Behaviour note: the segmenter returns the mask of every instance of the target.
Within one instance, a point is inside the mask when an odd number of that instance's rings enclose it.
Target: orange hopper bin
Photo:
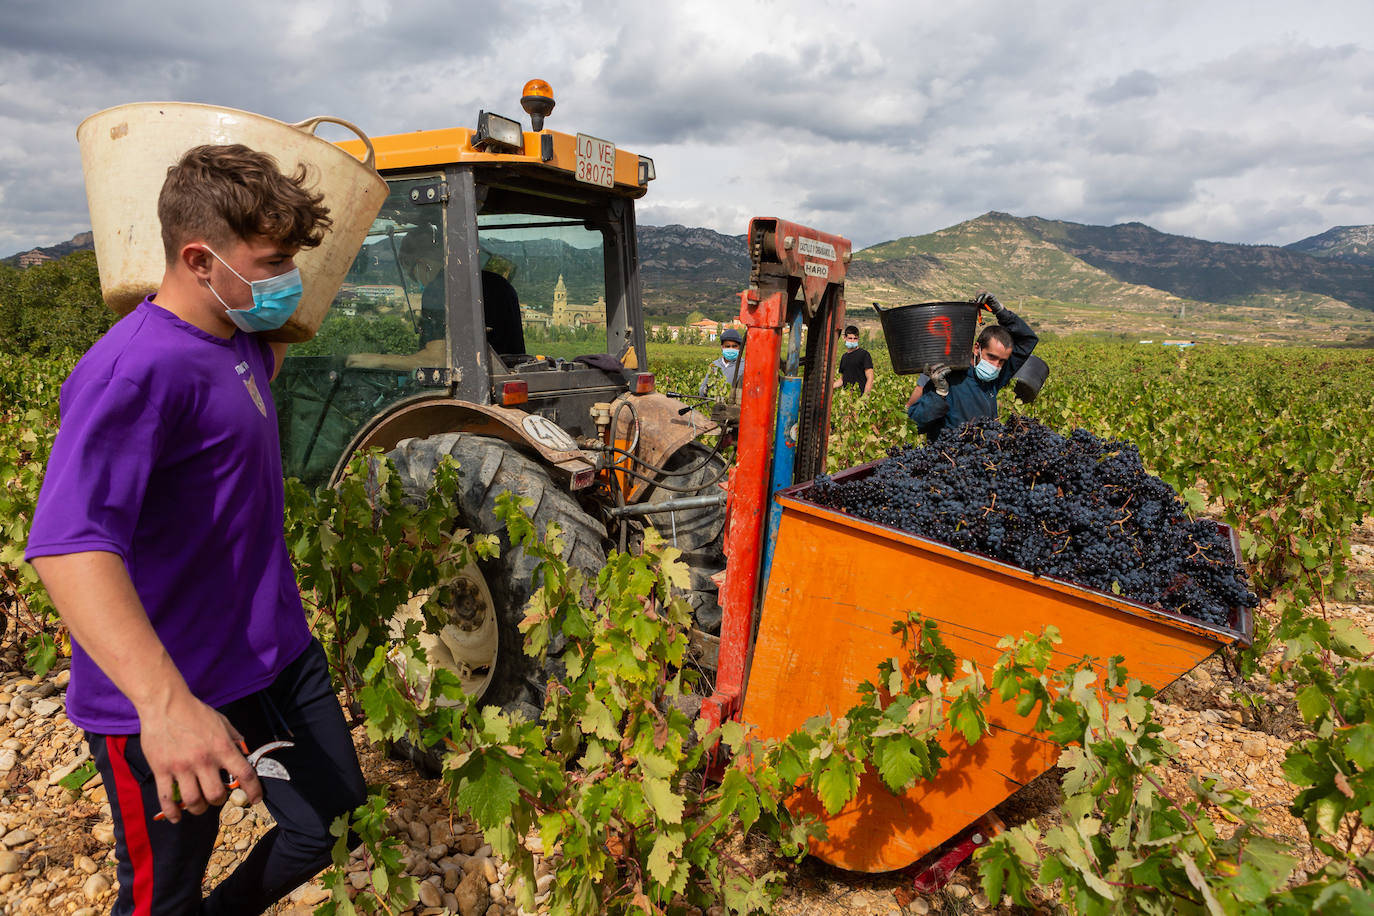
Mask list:
[[[741,718],[765,738],[785,736],[815,714],[842,715],[857,700],[859,683],[875,680],[881,660],[906,656],[890,625],[913,611],[938,623],[943,638],[957,657],[973,660],[987,676],[999,655],[998,639],[1055,625],[1062,635],[1053,666],[1122,654],[1129,675],[1161,690],[1226,644],[1249,643],[1254,626],[1248,610],[1233,611],[1231,628],[1218,628],[1104,593],[1033,575],[1025,570],[802,500],[809,483],[779,492],[784,514],[763,605]],[[937,778],[896,797],[870,769],[861,779],[857,798],[833,818],[808,794],[793,805],[827,821],[828,839],[812,844],[812,853],[832,865],[860,872],[884,872],[911,865],[1057,763],[1061,747],[1028,730],[1028,721],[994,696],[986,711],[992,732],[971,747],[947,734],[940,740],[948,754]],[[837,481],[872,472],[872,463],[836,475]]]

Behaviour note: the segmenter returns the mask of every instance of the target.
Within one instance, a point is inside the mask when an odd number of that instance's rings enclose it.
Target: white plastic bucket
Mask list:
[[[244,111],[190,103],[132,103],[100,111],[83,121],[77,129],[103,298],[116,312],[127,313],[161,284],[166,265],[156,204],[168,170],[188,149],[205,144],[241,144],[273,156],[284,173],[293,174],[301,163],[307,166],[311,189],[322,193],[334,223],[318,247],[304,250],[294,259],[302,272],[304,293],[296,312],[282,329],[263,335],[278,341],[299,342],[314,336],[385,199],[388,186],[375,170],[371,140],[352,124],[332,117],[315,117],[294,125]],[[315,128],[324,121],[343,125],[360,136],[368,152],[363,162],[312,133]]]

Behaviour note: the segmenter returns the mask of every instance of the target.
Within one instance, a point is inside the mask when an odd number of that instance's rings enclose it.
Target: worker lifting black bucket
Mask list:
[[[921,303],[883,309],[875,303],[882,325],[894,372],[900,375],[910,375],[924,372],[937,365],[964,365],[971,354],[977,330],[980,305],[971,301]]]

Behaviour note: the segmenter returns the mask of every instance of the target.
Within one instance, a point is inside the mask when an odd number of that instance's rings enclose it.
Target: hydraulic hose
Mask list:
[[[631,451],[612,445],[601,445],[599,449],[624,456],[639,466],[655,474],[678,476],[694,473],[708,466],[715,457],[720,454],[720,438],[711,451],[696,463],[685,468],[671,469],[658,466],[640,457]],[[630,445],[633,450],[638,443],[639,433],[637,415],[630,400],[625,400],[618,404],[612,418],[612,429],[617,426],[621,409],[628,408],[631,413],[632,422],[635,426],[635,436]],[[724,475],[720,473],[712,483],[722,479]],[[664,484],[664,489],[675,490],[672,486]],[[689,492],[689,490],[676,489],[680,492]],[[652,480],[649,478],[641,477],[640,479]]]
[[[610,469],[616,473],[623,473],[629,476],[655,485],[670,492],[695,493],[706,487],[714,485],[727,476],[728,465],[713,479],[696,486],[686,487],[671,485],[656,478],[625,467],[614,466]],[[702,464],[696,468],[670,471],[658,468],[617,447],[601,445],[596,450],[622,455],[661,474],[677,475],[694,471],[706,465]],[[715,455],[714,450],[710,455]]]

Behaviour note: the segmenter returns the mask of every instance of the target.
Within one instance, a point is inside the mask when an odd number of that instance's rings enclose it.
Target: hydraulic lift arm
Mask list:
[[[758,597],[767,574],[776,519],[770,524],[773,493],[800,478],[810,478],[824,470],[835,346],[844,316],[844,280],[852,252],[849,240],[773,218],[756,218],[750,222],[751,288],[741,294],[741,321],[747,326],[736,468],[732,482],[725,547],[727,568],[722,601],[723,617],[715,694],[703,703],[703,714],[713,726],[737,715],[742,702],[753,638],[757,628]],[[788,357],[779,374],[784,329],[789,331]],[[800,347],[805,327],[805,357]]]

